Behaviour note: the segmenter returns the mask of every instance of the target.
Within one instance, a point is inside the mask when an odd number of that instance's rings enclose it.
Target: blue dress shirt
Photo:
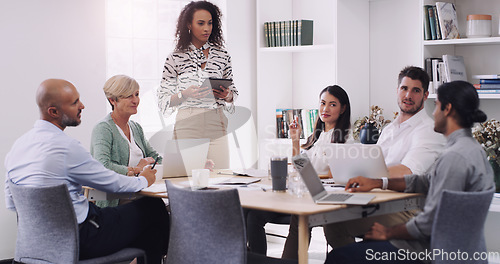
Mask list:
[[[42,120],[38,120],[32,129],[18,139],[6,157],[5,162],[6,173],[5,198],[7,209],[16,210],[7,183],[10,179],[15,184],[30,186],[51,186],[63,183],[67,185],[77,217],[78,223],[82,223],[86,219],[88,212],[88,201],[83,195],[82,185],[89,186],[107,192],[136,192],[146,187],[148,183],[145,177],[128,177],[107,169],[99,162],[92,158],[89,152],[76,140],[66,135],[61,129],[49,122]]]

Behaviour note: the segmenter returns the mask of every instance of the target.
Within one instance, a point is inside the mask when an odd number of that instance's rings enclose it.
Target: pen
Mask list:
[[[265,192],[268,191],[263,187],[260,188]]]
[[[154,163],[151,168],[151,169],[155,169],[154,168],[158,161],[160,156],[156,156],[158,157],[156,158]]]

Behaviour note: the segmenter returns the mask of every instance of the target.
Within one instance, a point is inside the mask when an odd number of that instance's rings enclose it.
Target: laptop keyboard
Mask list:
[[[332,193],[330,194],[329,194],[320,200],[323,201],[341,202],[345,201],[352,196],[353,196],[353,194],[341,193]]]

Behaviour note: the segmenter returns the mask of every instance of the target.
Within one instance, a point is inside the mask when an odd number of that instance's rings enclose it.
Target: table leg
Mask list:
[[[309,238],[308,217],[307,215],[299,215],[298,228],[298,238],[299,242],[298,247],[298,256],[299,264],[303,264],[308,263],[308,256]]]

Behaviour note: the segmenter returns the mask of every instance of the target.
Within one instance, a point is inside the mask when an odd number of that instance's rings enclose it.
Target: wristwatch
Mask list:
[[[177,95],[179,99],[182,99],[183,95],[182,96],[182,92],[179,92]]]

